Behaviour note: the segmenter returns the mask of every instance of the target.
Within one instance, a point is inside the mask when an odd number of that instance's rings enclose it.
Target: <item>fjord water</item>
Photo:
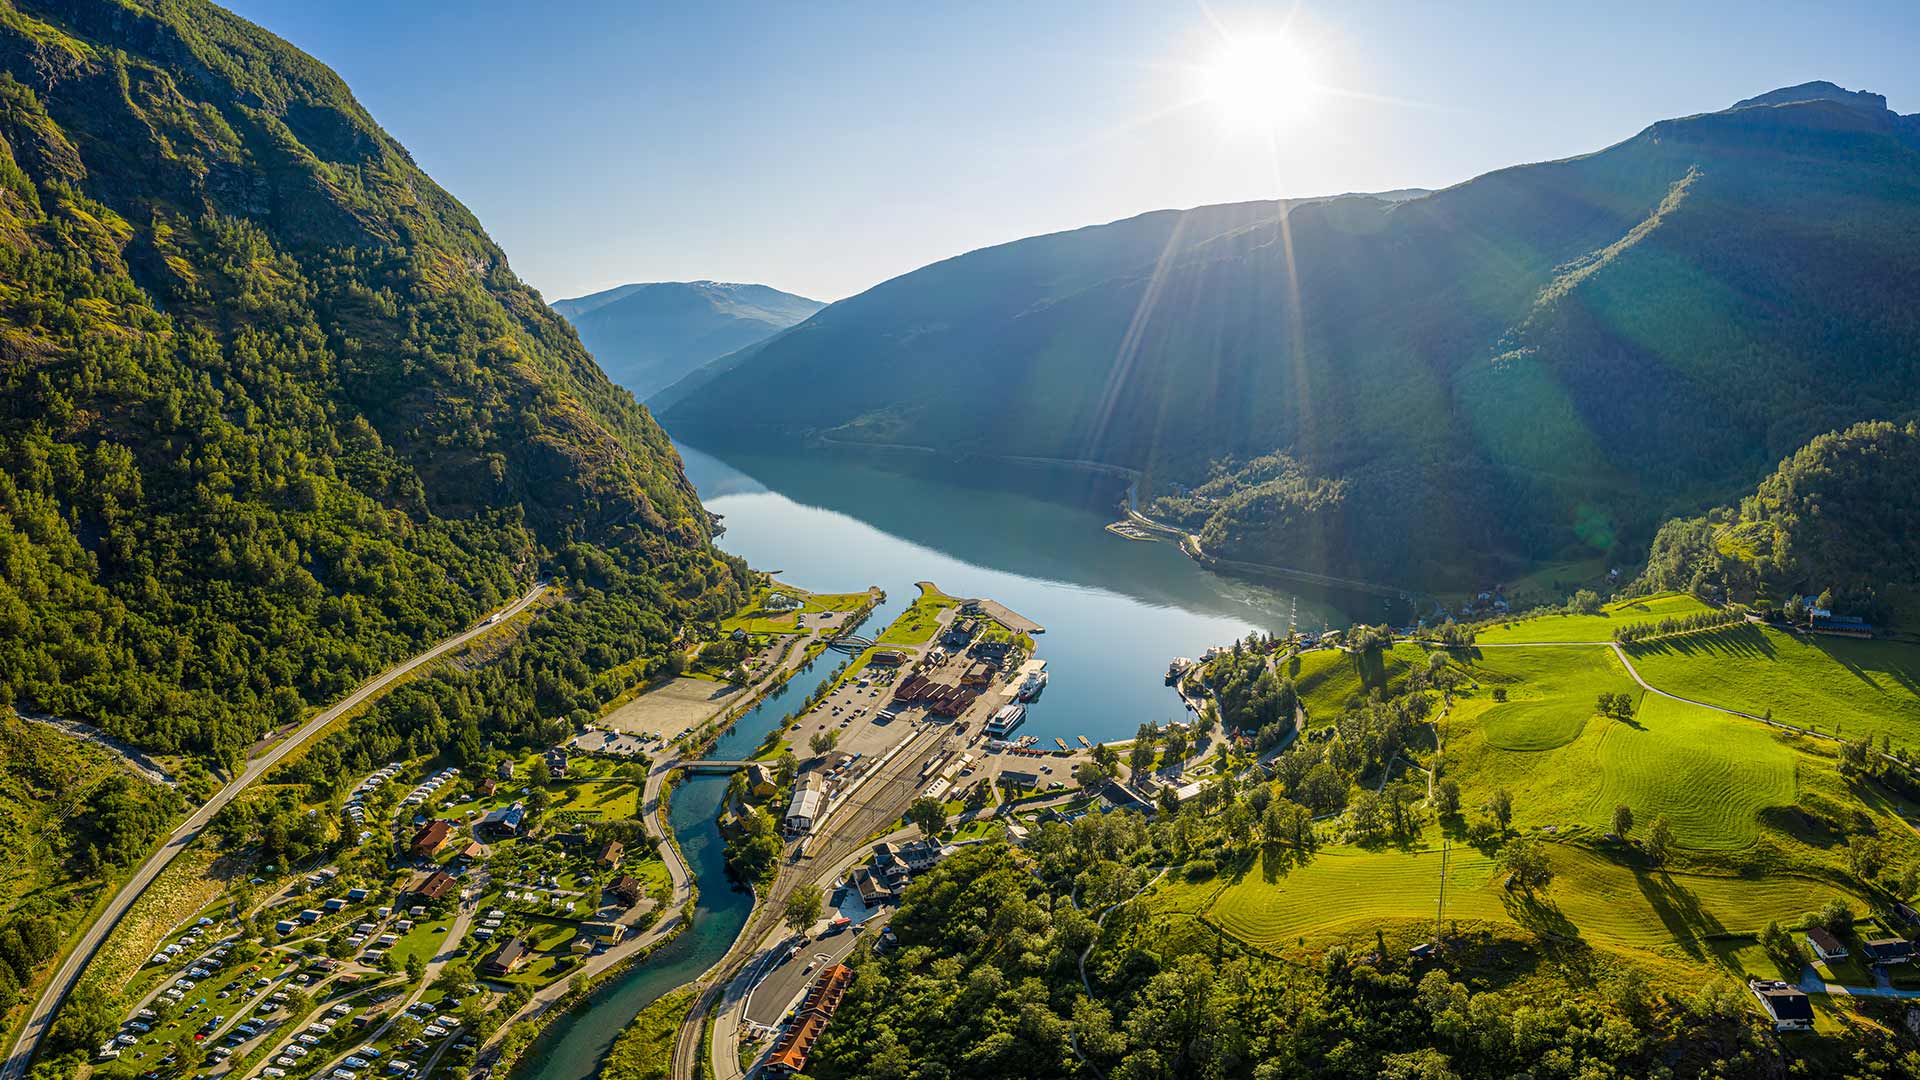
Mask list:
[[[878,584],[894,603],[913,599],[916,581],[930,580],[950,594],[995,599],[1047,628],[1036,640],[1038,656],[1048,661],[1049,684],[1021,732],[1043,738],[1107,740],[1131,736],[1142,721],[1165,722],[1183,714],[1178,698],[1163,685],[1167,662],[1254,631],[1285,633],[1291,624],[1303,632],[1401,616],[1377,596],[1275,588],[1235,581],[1202,569],[1170,544],[1129,540],[1105,531],[1122,495],[1118,482],[1067,469],[957,462],[899,463],[845,455],[717,456],[680,444],[687,471],[707,507],[723,519],[719,546],[788,583],[817,591],[850,591]],[[886,621],[877,615],[868,625],[875,634]]]
[[[930,580],[952,594],[995,599],[1048,628],[1036,641],[1039,656],[1049,661],[1050,683],[1022,731],[1043,737],[1110,739],[1130,736],[1141,721],[1175,719],[1183,708],[1162,680],[1167,661],[1255,630],[1284,632],[1292,621],[1302,632],[1385,617],[1380,597],[1275,589],[1233,581],[1202,570],[1170,545],[1126,540],[1102,530],[1120,493],[1110,482],[1055,469],[985,470],[970,465],[904,470],[842,455],[719,458],[681,444],[686,470],[710,510],[723,516],[719,546],[792,584],[818,591],[854,591],[879,584],[888,594],[861,628],[872,637],[914,600],[916,581]],[[523,1058],[515,1080],[585,1080],[594,1075],[612,1042],[643,1008],[698,976],[723,956],[747,920],[753,897],[729,882],[716,820],[728,778],[695,775],[673,789],[669,818],[700,892],[692,927],[644,961],[602,987],[587,1006],[558,1018]],[[791,708],[831,675],[840,658],[829,653],[741,718],[710,752],[715,758],[745,757]]]

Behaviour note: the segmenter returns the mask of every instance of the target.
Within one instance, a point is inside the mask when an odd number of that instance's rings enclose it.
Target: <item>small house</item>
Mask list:
[[[599,848],[594,860],[599,867],[610,868],[618,865],[624,853],[624,846],[618,839],[609,839]]]
[[[1775,980],[1754,979],[1749,982],[1749,988],[1773,1022],[1775,1031],[1812,1030],[1814,1017],[1808,996],[1791,984]]]
[[[482,962],[481,972],[494,977],[503,977],[511,974],[526,962],[529,950],[523,939],[516,935],[500,946]]]
[[[766,764],[757,762],[748,766],[746,772],[749,791],[754,796],[763,798],[774,795],[779,789],[773,772]]]
[[[1842,942],[1826,928],[1817,926],[1807,930],[1806,939],[1816,959],[1825,962],[1845,959],[1850,955]]]
[[[430,821],[414,835],[409,846],[412,853],[415,857],[429,858],[435,855],[445,844],[453,831],[453,823],[443,819],[435,819]]]
[[[1914,955],[1913,943],[1902,938],[1882,938],[1862,942],[1864,958],[1870,963],[1876,965],[1904,964],[1912,960]]]

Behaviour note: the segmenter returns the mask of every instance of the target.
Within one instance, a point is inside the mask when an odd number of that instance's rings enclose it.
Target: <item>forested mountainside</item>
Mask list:
[[[606,380],[567,325],[515,276],[473,216],[427,177],[325,67],[247,21],[198,0],[0,0],[0,701],[89,722],[146,748],[231,763],[263,732],[524,591],[540,573],[560,573],[576,603],[501,663],[516,679],[511,693],[466,711],[497,725],[534,726],[606,694],[582,661],[664,654],[681,625],[729,604],[742,570],[709,548],[710,525],[665,436],[627,392]],[[419,739],[452,738],[436,710],[411,720]]]
[[[762,285],[698,281],[631,284],[552,304],[555,310],[568,319],[608,376],[643,400],[707,363],[766,338],[809,317],[824,304]]]
[[[1141,470],[1155,511],[1201,534],[1208,553],[1428,587],[1473,583],[1545,559],[1614,551],[1636,556],[1665,518],[1737,497],[1786,454],[1818,434],[1873,417],[1906,418],[1920,401],[1920,121],[1888,111],[1882,98],[1817,83],[1756,97],[1724,111],[1659,122],[1621,143],[1579,158],[1510,168],[1403,202],[1367,196],[1170,211],[973,252],[891,280],[698,373],[655,399],[669,428],[703,445],[795,437],[1106,462]]]
[[[1686,589],[1718,599],[1783,604],[1796,595],[1811,599],[1830,592],[1834,603],[1859,616],[1887,615],[1886,583],[1920,583],[1920,424],[1863,423],[1818,437],[1788,457],[1737,505],[1715,509],[1706,515],[1669,521],[1656,534],[1648,566],[1637,586],[1645,590]]]

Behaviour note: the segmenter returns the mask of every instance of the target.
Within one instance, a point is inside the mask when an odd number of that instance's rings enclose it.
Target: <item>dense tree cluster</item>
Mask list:
[[[45,15],[9,15],[0,73],[0,344],[0,680],[0,699],[85,721],[146,747],[231,764],[261,735],[517,594],[570,544],[590,544],[686,603],[713,574],[698,552],[710,528],[664,436],[626,394],[606,382],[565,325],[517,280],[471,216],[420,172],[330,72],[252,25],[202,2],[151,11],[77,0]],[[636,591],[631,601],[669,619],[681,613]],[[51,71],[31,60],[51,51],[67,59]]]
[[[912,885],[893,921],[899,947],[879,956],[855,953],[855,981],[808,1068],[823,1080],[923,1077],[1084,1077],[1088,1063],[1115,1080],[1162,1080],[1175,1077],[1318,1078],[1584,1077],[1761,1075],[1782,1068],[1736,985],[1714,982],[1689,995],[1657,992],[1633,969],[1602,964],[1564,982],[1499,983],[1443,965],[1412,966],[1388,952],[1335,946],[1304,960],[1275,960],[1166,932],[1140,905],[1125,903],[1149,874],[1110,857],[1152,837],[1138,821],[1104,822],[1048,827],[1029,856],[996,843],[963,849]],[[1080,981],[1080,956],[1101,941],[1089,970],[1093,993]],[[1118,902],[1101,931],[1093,916]]]
[[[1789,456],[1736,507],[1717,508],[1704,517],[1670,520],[1655,537],[1646,570],[1632,588],[1638,593],[1684,588],[1708,599],[1779,605],[1790,596],[1824,594],[1829,606],[1872,618],[1879,611],[1883,584],[1920,580],[1920,457],[1920,423],[1869,422],[1819,436]]]

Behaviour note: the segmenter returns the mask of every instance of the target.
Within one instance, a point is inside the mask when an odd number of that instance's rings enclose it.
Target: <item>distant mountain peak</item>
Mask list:
[[[1875,112],[1888,111],[1886,96],[1868,91],[1850,91],[1829,81],[1817,80],[1775,90],[1736,102],[1731,109],[1785,105],[1813,101],[1832,101]]]
[[[570,321],[607,374],[643,400],[707,362],[762,340],[808,318],[824,304],[761,284],[699,280],[695,281],[631,283],[577,298],[556,301],[551,307]]]

